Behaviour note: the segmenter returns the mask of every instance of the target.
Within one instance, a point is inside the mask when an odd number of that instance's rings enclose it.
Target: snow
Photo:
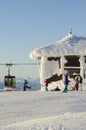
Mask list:
[[[49,45],[42,47],[34,49],[34,51],[30,53],[30,58],[33,59],[38,59],[39,57],[46,56],[48,57],[53,56],[69,55],[86,55],[86,48],[85,50],[86,46],[86,38],[84,37],[79,37],[72,34],[68,33],[68,35],[64,38],[61,40]]]
[[[36,91],[22,91],[0,92],[0,130],[78,130],[86,130],[86,88],[86,80],[84,80],[83,83],[83,91],[69,91],[66,93],[62,93],[62,90],[53,92],[51,91],[45,92],[40,90]]]

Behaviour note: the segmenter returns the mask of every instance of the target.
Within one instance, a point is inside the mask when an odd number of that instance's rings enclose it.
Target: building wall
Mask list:
[[[44,81],[47,79],[53,77],[51,76],[56,74],[60,75],[59,61],[58,59],[56,60],[50,60],[46,57],[42,57],[41,61],[41,65],[40,69],[41,67],[40,72],[40,81],[43,86],[44,86]]]
[[[74,72],[79,74],[83,77],[85,77],[86,73],[86,69],[85,65],[86,67],[85,58],[86,57],[82,56],[76,55],[78,56],[68,56],[52,57],[42,57],[41,59],[40,74],[40,81],[42,86],[45,86],[44,83],[45,80],[52,77],[52,75],[56,75],[56,73],[58,77],[60,74],[64,75],[66,71],[67,72],[68,72],[71,79],[72,77],[72,75]]]

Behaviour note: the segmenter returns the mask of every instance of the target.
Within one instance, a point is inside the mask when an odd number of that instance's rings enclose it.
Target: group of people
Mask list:
[[[77,90],[78,92],[79,88],[82,90],[82,77],[80,75],[76,75],[73,77],[74,83],[74,84],[71,89],[71,91]],[[68,87],[70,80],[68,78],[68,73],[66,73],[64,77],[64,88],[63,92],[67,92],[68,91]]]
[[[74,84],[71,88],[72,91],[77,90],[78,92],[80,86],[81,91],[82,89],[82,77],[80,75],[76,75],[73,77],[74,83]],[[68,74],[67,72],[64,76],[64,88],[63,92],[67,92],[68,91],[68,87],[70,80],[68,78]],[[29,89],[31,89],[31,86],[29,86],[27,79],[24,80],[23,91],[26,91],[27,87]],[[45,91],[48,91],[48,85],[49,83],[47,79],[44,81],[45,85]],[[59,91],[61,90],[57,87],[57,88],[53,90],[55,90]]]
[[[76,75],[73,77],[74,83],[75,84],[71,87],[71,91],[77,90],[78,92],[79,88],[82,90],[82,77],[80,75]],[[63,92],[67,92],[68,90],[68,88],[70,80],[68,78],[68,74],[67,72],[64,76],[64,82],[63,80],[64,84],[64,87]],[[45,91],[48,91],[48,85],[49,83],[47,79],[44,81],[45,85]]]

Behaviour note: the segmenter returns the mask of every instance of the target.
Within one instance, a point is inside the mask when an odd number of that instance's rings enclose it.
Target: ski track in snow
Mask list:
[[[42,91],[36,92],[31,92],[28,91],[24,92],[1,92],[0,95],[0,130],[78,130],[86,130],[86,91],[75,91],[73,92],[69,91],[68,93],[56,92],[40,92]]]
[[[72,130],[81,129],[83,128],[85,130],[86,126],[86,123],[85,124],[84,120],[86,121],[86,117],[83,115],[86,115],[86,113],[70,114],[72,113],[66,113],[63,115],[51,117],[42,118],[38,119],[29,120],[22,122],[15,123],[7,126],[6,127],[5,129],[7,130],[12,129],[25,130],[30,129],[34,130],[32,129],[39,130]],[[80,126],[79,124],[80,121]]]

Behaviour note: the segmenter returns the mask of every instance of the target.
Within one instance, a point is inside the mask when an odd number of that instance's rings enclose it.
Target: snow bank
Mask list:
[[[52,92],[34,91],[27,91],[23,92],[21,91],[17,91],[15,92],[0,92],[0,129],[3,130],[77,130],[75,129],[82,130],[86,130],[86,91],[69,91],[68,93],[56,92]]]
[[[6,126],[6,130],[14,130],[12,129],[21,130],[28,130],[26,129],[31,130],[77,130],[75,129],[82,130],[82,129],[85,130],[86,128],[86,122],[85,124],[86,119],[85,114],[86,116],[86,112],[82,113],[78,113],[76,114],[74,113],[75,114],[70,113],[66,113],[63,115],[56,116],[43,118],[36,119],[30,120],[25,121],[16,123],[9,125]]]

